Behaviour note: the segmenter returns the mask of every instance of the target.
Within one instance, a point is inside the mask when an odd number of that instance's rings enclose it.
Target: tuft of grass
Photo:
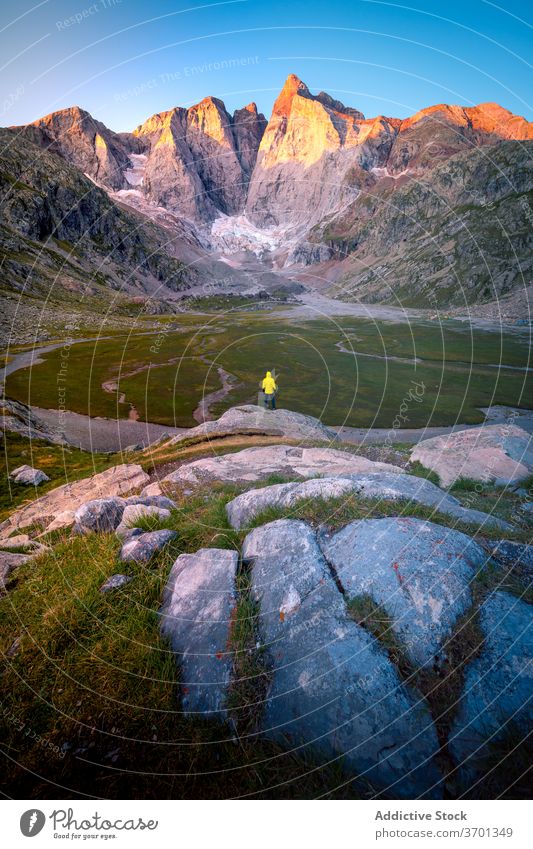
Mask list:
[[[466,492],[476,491],[477,488],[481,487],[482,489],[486,486],[491,486],[490,482],[483,483],[478,480],[464,476],[460,476],[449,488],[449,492],[455,492],[468,491]]]
[[[513,565],[507,566],[489,559],[483,569],[479,570],[474,579],[474,586],[480,600],[492,593],[501,590],[509,593],[533,605],[533,587],[530,580],[516,571]]]
[[[403,674],[406,679],[413,673],[412,667],[406,656],[402,646],[394,632],[391,618],[383,607],[375,602],[370,595],[365,594],[351,598],[347,602],[347,610],[350,617],[358,624],[373,635],[385,649],[396,666]]]
[[[56,487],[95,474],[121,462],[115,455],[104,455],[94,454],[74,448],[49,444],[43,440],[29,440],[18,434],[6,432],[4,436],[4,447],[0,461],[0,521],[4,519],[16,508],[27,502],[32,501]],[[23,464],[29,464],[44,471],[51,480],[36,487],[15,483],[9,480],[9,471]]]
[[[299,519],[307,522],[316,528],[326,528],[331,531],[339,530],[354,520],[388,517],[417,518],[457,530],[474,537],[482,532],[484,537],[491,539],[502,539],[502,530],[492,525],[484,525],[480,528],[477,524],[458,521],[453,517],[412,501],[401,499],[394,500],[376,499],[365,499],[353,494],[331,499],[308,499],[300,501],[289,508],[268,507],[251,520],[248,530],[281,518]],[[531,532],[526,528],[516,528],[505,532],[506,539],[528,542]]]
[[[407,468],[407,472],[412,475],[427,479],[432,483],[439,487],[441,486],[440,477],[436,472],[425,467],[420,461],[416,460],[417,461],[410,462]]]
[[[258,627],[259,605],[252,596],[249,570],[246,564],[241,563],[237,579],[238,601],[232,616],[230,639],[230,646],[234,654],[234,663],[232,684],[228,696],[228,709],[234,721],[237,733],[244,736],[257,730],[257,724],[266,695],[269,682],[269,677],[264,650],[257,648],[258,640]]]

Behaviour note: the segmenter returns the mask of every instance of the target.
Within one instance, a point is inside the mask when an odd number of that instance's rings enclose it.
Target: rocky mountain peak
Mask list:
[[[310,91],[304,82],[294,74],[289,74],[281,91],[273,106],[272,117],[275,115],[289,115],[291,110],[294,97],[298,96],[309,97]]]

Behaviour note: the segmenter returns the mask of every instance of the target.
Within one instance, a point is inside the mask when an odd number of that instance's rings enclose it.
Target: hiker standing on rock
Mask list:
[[[277,390],[277,385],[270,371],[267,371],[265,377],[262,381],[261,385],[264,395],[264,399],[265,407],[268,407],[270,401],[272,410],[276,410],[275,394]]]

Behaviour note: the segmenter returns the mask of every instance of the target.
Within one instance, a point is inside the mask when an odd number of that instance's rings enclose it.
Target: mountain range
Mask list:
[[[404,119],[382,116],[368,118],[322,91],[314,96],[299,78],[291,73],[276,100],[268,123],[253,102],[229,115],[222,101],[212,96],[189,108],[176,107],[152,116],[130,133],[114,133],[78,106],[58,111],[29,124],[0,131],[2,285],[18,291],[44,292],[51,284],[105,295],[106,288],[171,300],[212,280],[221,291],[251,291],[292,280],[315,286],[338,298],[420,305],[457,305],[490,301],[528,285],[531,271],[533,172],[531,168],[533,124],[492,102],[470,107],[439,104]]]

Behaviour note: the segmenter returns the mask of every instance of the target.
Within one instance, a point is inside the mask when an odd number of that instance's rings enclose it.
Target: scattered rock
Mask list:
[[[96,499],[85,503],[78,508],[75,513],[75,522],[74,531],[77,533],[102,532],[111,532],[115,530],[120,523],[126,507],[124,499],[117,497],[104,499]]]
[[[33,542],[27,534],[21,534],[8,538],[10,539],[3,540],[1,544],[2,549],[8,549],[17,548],[23,546],[32,546]]]
[[[449,748],[457,764],[461,786],[468,788],[487,771],[486,759],[492,745],[498,745],[506,735],[516,731],[520,738],[525,738],[531,731],[531,693],[533,646],[533,610],[529,604],[505,592],[496,592],[487,598],[480,610],[480,619],[485,641],[481,654],[467,666],[463,694],[449,741]],[[508,749],[519,743],[517,738]]]
[[[232,665],[232,654],[228,649],[232,617],[236,602],[235,580],[238,561],[237,552],[223,549],[202,549],[194,554],[183,554],[174,562],[163,597],[161,631],[170,641],[173,649],[180,657],[182,704],[184,714],[223,719],[225,715],[225,703]]]
[[[122,587],[132,581],[132,577],[122,574],[114,574],[107,579],[101,586],[99,591],[102,593],[105,593],[111,590],[117,589]]]
[[[7,520],[0,524],[0,539],[8,537],[15,531],[34,525],[44,525],[47,530],[52,528],[58,518],[68,513],[73,513],[84,503],[94,499],[128,495],[149,483],[149,477],[138,464],[122,464],[90,477],[58,487],[14,512]]]
[[[122,546],[119,558],[122,561],[133,561],[139,563],[146,563],[173,539],[177,536],[176,531],[166,530],[157,531],[137,534],[127,539]]]
[[[502,424],[486,425],[420,441],[411,452],[411,461],[418,461],[438,474],[443,486],[448,486],[461,477],[502,485],[517,482],[529,476],[533,471],[533,437],[528,432],[513,424]]]
[[[364,457],[346,452],[328,448],[304,448],[281,445],[245,449],[239,452],[203,458],[183,465],[162,479],[161,483],[184,483],[196,485],[215,480],[237,482],[255,482],[276,474],[292,477],[307,478],[315,476],[342,475],[379,472],[393,472],[403,475],[403,469],[386,463],[374,462]]]
[[[407,518],[384,518],[356,521],[330,537],[321,538],[321,546],[326,559],[333,567],[348,598],[368,595],[388,613],[392,629],[412,663],[418,666],[438,666],[446,656],[445,642],[450,637],[457,619],[472,605],[470,583],[487,559],[481,547],[463,533],[422,520]]]
[[[123,511],[120,523],[116,527],[116,532],[119,537],[131,528],[135,527],[135,523],[144,518],[151,517],[162,520],[170,518],[170,510],[154,506],[142,504],[128,504]]]
[[[285,409],[280,409],[273,411],[257,405],[244,405],[230,408],[217,421],[208,421],[173,438],[170,443],[177,443],[186,439],[200,438],[225,434],[258,434],[280,436],[300,440],[318,440],[332,442],[339,440],[337,434],[325,426],[316,418]]]
[[[134,527],[126,530],[121,531],[119,535],[123,543],[135,537],[141,536],[142,534],[147,533],[143,529],[138,527]]]
[[[37,486],[42,483],[51,480],[42,470],[36,469],[28,465],[23,465],[13,470],[10,474],[10,478],[16,483],[20,484]]]
[[[335,583],[310,527],[299,521],[279,520],[253,530],[244,541],[243,558],[252,562],[252,593],[260,603],[259,633],[272,665],[272,682],[264,708],[260,729],[265,736],[285,745],[307,746],[327,759],[341,759],[345,769],[370,781],[374,787],[395,798],[441,797],[441,775],[433,760],[439,748],[436,732],[427,705],[418,692],[403,685],[396,669],[377,641],[347,616],[344,600]]]
[[[345,476],[334,478],[322,478],[301,483],[280,484],[258,489],[253,489],[243,493],[228,503],[226,509],[230,523],[237,529],[245,527],[262,511],[268,507],[274,507],[288,510],[300,501],[312,498],[329,498],[352,494],[368,499],[405,500],[415,502],[451,516],[463,522],[492,525],[503,528],[510,528],[509,523],[485,513],[463,507],[457,499],[442,490],[426,479],[404,474],[396,474],[379,472],[373,474]]]
[[[3,588],[14,570],[21,565],[27,562],[31,559],[31,555],[10,552],[0,551],[0,588]]]

